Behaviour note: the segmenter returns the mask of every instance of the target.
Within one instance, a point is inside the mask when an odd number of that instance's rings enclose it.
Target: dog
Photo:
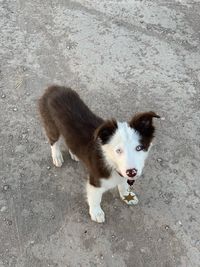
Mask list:
[[[153,140],[155,128],[153,124],[153,118],[159,118],[161,117],[152,111],[135,114],[129,122],[119,122],[114,119],[105,120],[95,115],[81,99],[77,93],[70,88],[53,85],[46,89],[43,95],[39,100],[39,110],[44,127],[51,146],[51,151],[53,162],[56,167],[61,167],[63,163],[63,158],[60,146],[60,138],[63,137],[68,148],[72,159],[77,161],[81,160],[87,168],[89,175],[86,188],[87,194],[87,200],[89,207],[89,213],[93,221],[100,223],[105,222],[105,214],[101,207],[101,201],[103,193],[108,190],[117,186],[119,191],[120,197],[129,205],[133,205],[138,203],[138,198],[129,188],[141,174]]]

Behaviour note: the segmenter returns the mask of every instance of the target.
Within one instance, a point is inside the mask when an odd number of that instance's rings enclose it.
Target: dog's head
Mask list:
[[[141,175],[144,164],[151,146],[151,144],[154,134],[155,129],[153,125],[153,118],[161,118],[155,113],[151,111],[137,114],[132,118],[130,122],[118,122],[114,120],[108,120],[103,123],[100,127],[96,129],[95,134],[95,138],[100,140],[101,145],[103,153],[107,163],[114,169],[122,176],[133,181],[136,177]]]

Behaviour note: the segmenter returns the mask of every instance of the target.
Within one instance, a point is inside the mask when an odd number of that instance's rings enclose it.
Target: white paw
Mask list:
[[[62,154],[60,151],[56,151],[58,152],[52,154],[53,164],[57,167],[61,167],[63,162],[64,162]]]
[[[105,216],[104,211],[100,208],[102,207],[97,207],[99,208],[94,208],[90,210],[90,215],[92,220],[96,222],[101,223],[105,222]]]
[[[74,155],[69,149],[69,153],[71,157],[71,159],[78,162],[80,160],[75,156],[77,155]]]
[[[136,195],[134,194],[136,193],[131,192],[127,192],[123,195],[121,195],[122,200],[127,204],[130,205],[136,205],[138,202],[139,201]]]

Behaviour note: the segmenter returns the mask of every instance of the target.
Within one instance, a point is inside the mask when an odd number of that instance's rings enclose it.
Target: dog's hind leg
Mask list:
[[[51,151],[53,162],[56,167],[61,167],[63,162],[62,151],[61,153],[60,146],[60,137],[61,137],[58,129],[53,119],[52,118],[48,108],[47,99],[43,96],[39,101],[39,109],[42,120],[45,130],[47,136],[49,140],[51,147]]]
[[[71,159],[78,162],[79,161],[78,157],[69,150],[69,153],[71,157]]]
[[[51,146],[51,150],[53,162],[56,167],[61,167],[63,162],[64,162],[62,154],[60,147],[60,139],[59,137],[58,141],[57,141]]]

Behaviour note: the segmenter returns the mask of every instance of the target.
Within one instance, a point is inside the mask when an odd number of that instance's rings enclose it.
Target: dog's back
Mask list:
[[[81,153],[83,153],[84,148],[93,140],[94,130],[104,121],[93,113],[90,110],[75,91],[69,88],[57,86],[50,86],[45,92],[39,101],[39,108],[43,123],[48,137],[52,146],[59,138],[61,134],[63,136],[69,148],[73,152],[77,155],[79,155],[79,148],[81,148]]]

